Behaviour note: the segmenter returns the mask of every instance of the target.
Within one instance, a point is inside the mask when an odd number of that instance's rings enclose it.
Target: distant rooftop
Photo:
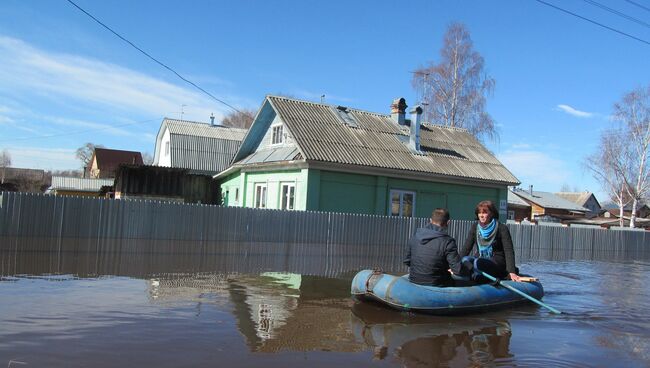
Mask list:
[[[556,209],[561,209],[570,211],[585,212],[589,212],[589,209],[586,208],[552,193],[548,192],[536,191],[531,192],[527,190],[515,188],[512,193],[526,200],[545,208]]]
[[[83,178],[52,176],[52,183],[49,190],[64,190],[94,192],[99,192],[102,186],[112,186],[115,179],[99,179]]]

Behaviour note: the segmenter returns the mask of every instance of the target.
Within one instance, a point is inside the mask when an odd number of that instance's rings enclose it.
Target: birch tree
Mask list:
[[[0,155],[0,184],[4,184],[6,167],[7,168],[11,166],[11,156],[8,150],[4,149]]]
[[[649,178],[650,170],[648,161],[650,152],[650,85],[644,88],[638,88],[624,95],[622,99],[614,105],[614,112],[613,117],[622,124],[624,130],[625,146],[622,150],[622,154],[628,161],[626,180],[627,189],[632,201],[630,227],[635,227],[636,213],[639,203],[649,192]]]
[[[437,65],[433,62],[413,72],[412,84],[421,95],[422,102],[428,106],[424,110],[424,118],[430,122],[448,126],[464,128],[480,140],[484,137],[494,140],[498,138],[498,133],[493,119],[486,111],[486,97],[492,94],[495,84],[495,80],[487,75],[484,69],[484,59],[474,48],[468,29],[461,23],[452,23],[447,29],[440,52],[440,61]]]
[[[619,213],[619,226],[624,226],[624,208],[630,201],[629,191],[627,187],[628,180],[626,176],[629,171],[629,160],[625,149],[626,147],[622,130],[608,130],[601,135],[600,141],[599,150],[585,159],[584,164],[594,177],[600,183],[602,188],[608,195],[610,200],[618,205]]]

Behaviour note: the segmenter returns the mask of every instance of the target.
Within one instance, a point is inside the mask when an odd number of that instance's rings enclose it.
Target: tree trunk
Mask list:
[[[634,198],[632,204],[632,209],[630,217],[630,222],[629,226],[630,228],[634,228],[635,227],[636,213],[638,203],[638,199],[636,198]]]

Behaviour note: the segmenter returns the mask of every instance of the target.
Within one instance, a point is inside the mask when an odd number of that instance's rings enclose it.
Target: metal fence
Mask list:
[[[368,252],[387,253],[394,253],[395,246],[401,249],[415,230],[429,222],[424,218],[404,218],[368,215],[336,213],[271,210],[139,200],[116,200],[93,198],[54,196],[28,193],[0,192],[0,237],[62,238],[93,239],[130,239],[215,242],[235,244],[266,243],[324,245],[353,245],[358,247],[325,247],[323,251],[332,256],[331,252],[340,252],[346,256],[357,256],[355,249],[359,251],[358,256],[369,256]],[[536,253],[541,252],[563,255],[579,252],[646,252],[650,239],[646,231],[609,230],[597,228],[574,228],[509,224],[518,254],[534,257]],[[461,245],[473,223],[469,221],[452,221],[449,231]]]

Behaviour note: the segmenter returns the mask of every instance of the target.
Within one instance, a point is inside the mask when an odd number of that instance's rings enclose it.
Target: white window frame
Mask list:
[[[239,205],[239,187],[236,187],[235,190],[235,194],[234,205],[237,206]]]
[[[280,196],[279,205],[280,209],[285,210],[295,210],[296,198],[296,182],[285,182],[280,184]],[[285,188],[287,188],[287,191],[285,195]],[[291,193],[291,189],[293,189],[293,193]],[[285,205],[286,202],[286,207]]]
[[[169,156],[170,152],[170,143],[171,142],[167,141],[165,143],[165,156]]]
[[[267,208],[268,194],[268,187],[267,183],[255,183],[254,187],[253,204],[253,208]],[[261,198],[259,197],[261,193]]]
[[[389,194],[388,203],[388,216],[407,217],[415,217],[416,209],[416,192],[412,191],[405,190],[391,189]],[[404,211],[404,194],[410,194],[413,196],[412,211],[410,216],[405,216],[403,211]],[[393,194],[398,194],[400,203],[399,204],[399,214],[393,215],[392,211],[393,199]]]
[[[283,144],[284,142],[284,131],[283,124],[277,124],[271,126],[271,145],[276,145]],[[278,132],[277,136],[276,134],[276,128]]]

